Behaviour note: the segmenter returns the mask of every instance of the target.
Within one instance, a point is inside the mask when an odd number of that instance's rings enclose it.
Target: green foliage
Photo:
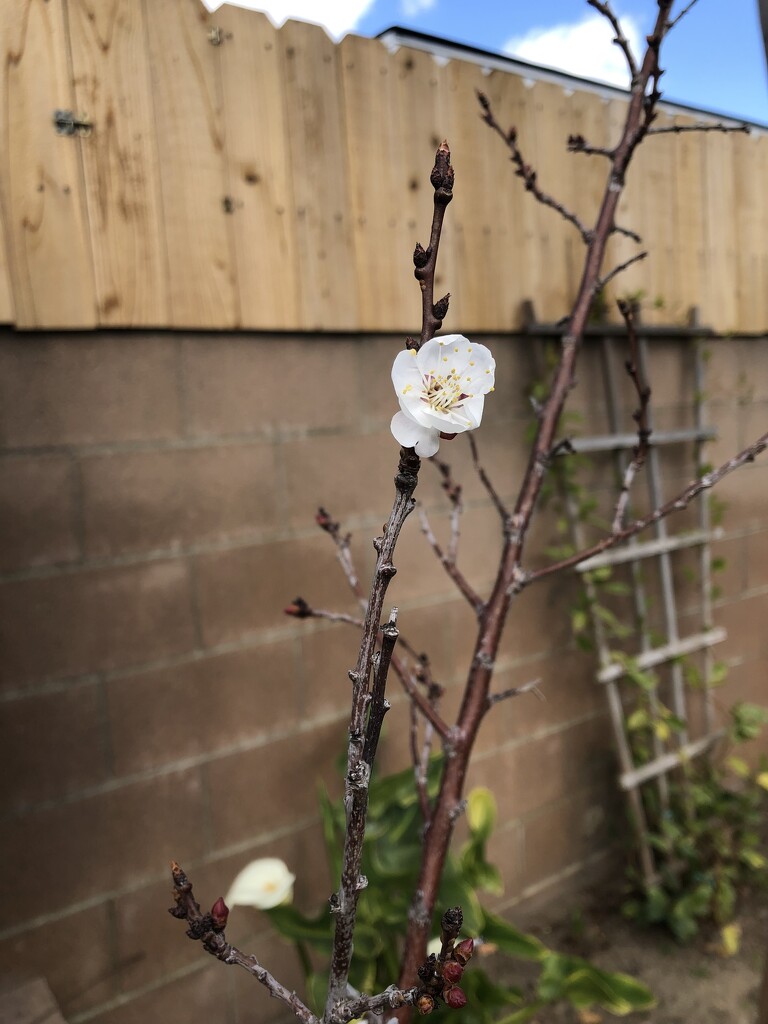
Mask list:
[[[733,753],[719,763],[703,761],[686,765],[681,780],[670,782],[669,806],[662,807],[657,793],[646,792],[646,808],[654,830],[649,838],[660,863],[658,883],[645,889],[635,877],[635,892],[623,905],[624,915],[642,922],[665,924],[679,941],[686,942],[696,936],[703,923],[713,923],[721,929],[724,948],[733,950],[733,927],[739,891],[747,885],[768,882],[768,861],[759,850],[768,772],[753,773],[745,759]],[[652,712],[648,705],[639,708],[627,719],[634,743],[642,736],[650,752],[650,733],[663,728],[678,733],[684,725],[661,704]],[[741,703],[731,708],[728,735],[733,746],[756,739],[768,717],[768,711],[753,704]]]
[[[502,893],[502,880],[497,868],[487,861],[486,846],[496,823],[496,802],[490,790],[478,787],[469,793],[466,810],[469,837],[456,854],[448,853],[432,933],[438,936],[440,915],[446,907],[460,905],[464,914],[464,931],[471,936],[481,936],[484,942],[512,960],[527,960],[541,966],[534,992],[527,1000],[520,988],[492,981],[483,970],[473,967],[466,969],[461,985],[469,1001],[461,1013],[462,1024],[522,1024],[543,1007],[564,999],[579,1009],[596,1004],[618,1015],[653,1006],[653,996],[643,985],[624,975],[607,973],[578,958],[562,956],[481,906],[478,892]],[[398,977],[404,927],[420,866],[422,824],[412,769],[371,782],[368,822],[361,869],[370,882],[359,903],[350,983],[361,992],[381,992]],[[266,911],[277,931],[296,944],[305,971],[308,998],[315,1011],[324,1006],[327,971],[313,969],[313,962],[330,960],[333,920],[326,907],[313,915],[304,915],[293,906],[285,905]],[[323,791],[320,798],[325,843],[331,869],[338,878],[344,830],[344,805],[332,802]],[[436,794],[443,759],[434,757],[428,768],[428,790],[432,798]],[[442,1005],[431,1019],[456,1020],[455,1012]]]

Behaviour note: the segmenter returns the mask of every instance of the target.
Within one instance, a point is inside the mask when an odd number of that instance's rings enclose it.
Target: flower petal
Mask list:
[[[270,909],[292,899],[295,877],[289,870],[284,862],[278,858],[262,858],[251,862],[236,876],[225,898],[225,902],[230,908],[238,904],[256,907],[260,909]]]
[[[396,440],[404,447],[411,447],[415,449],[417,454],[424,457],[428,457],[436,453],[439,447],[439,431],[416,422],[403,411],[395,414],[391,422],[391,430]]]

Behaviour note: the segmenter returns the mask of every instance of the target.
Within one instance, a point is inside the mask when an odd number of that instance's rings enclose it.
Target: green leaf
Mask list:
[[[484,919],[481,928],[481,932],[485,940],[497,946],[504,952],[512,956],[535,961],[542,961],[549,953],[548,949],[534,936],[522,932],[501,918],[483,909]]]
[[[489,839],[495,825],[497,816],[497,807],[495,798],[491,790],[485,787],[476,787],[468,794],[466,811],[469,827],[475,836],[484,843]]]
[[[725,762],[728,769],[740,778],[747,778],[750,774],[750,768],[746,761],[739,757],[735,756],[729,756]]]
[[[311,943],[319,948],[327,948],[330,953],[332,936],[331,922],[330,915],[324,910],[314,918],[306,917],[292,905],[282,905],[265,911],[276,930],[285,937],[294,941],[303,941]]]

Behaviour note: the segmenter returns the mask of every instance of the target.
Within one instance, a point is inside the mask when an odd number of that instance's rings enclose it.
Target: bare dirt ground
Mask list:
[[[764,961],[768,948],[768,894],[764,892],[744,897],[739,918],[742,929],[741,948],[735,956],[727,959],[717,953],[717,933],[704,936],[689,946],[680,946],[665,930],[643,928],[627,923],[616,910],[602,910],[593,898],[572,910],[567,920],[555,920],[533,929],[551,948],[588,958],[604,969],[626,972],[643,981],[655,994],[658,1003],[654,1009],[621,1018],[631,1024],[755,1024],[758,995]],[[587,1013],[581,1018],[572,1008],[564,1006],[545,1011],[536,1018],[539,1024],[609,1024],[620,1019],[606,1013],[591,1017]]]

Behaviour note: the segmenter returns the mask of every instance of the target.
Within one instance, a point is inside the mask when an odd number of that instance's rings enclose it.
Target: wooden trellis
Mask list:
[[[725,629],[712,627],[711,542],[720,534],[712,525],[708,500],[699,500],[697,529],[673,534],[669,520],[662,518],[652,528],[655,535],[650,539],[634,538],[627,544],[584,561],[578,567],[590,609],[597,604],[597,588],[590,573],[601,568],[625,565],[630,568],[631,594],[639,650],[617,652],[599,615],[592,615],[592,625],[599,662],[596,680],[605,688],[619,764],[619,785],[626,794],[636,831],[643,879],[647,886],[657,879],[657,864],[641,787],[655,784],[662,809],[669,805],[669,776],[691,760],[709,752],[723,733],[716,726],[710,685],[713,664],[711,648],[726,638]],[[653,372],[647,372],[649,342],[677,339],[687,346],[686,356],[692,363],[693,386],[688,407],[689,424],[675,429],[652,431],[644,472],[650,509],[662,506],[669,496],[664,493],[661,468],[661,450],[687,444],[694,446],[691,476],[698,475],[703,445],[716,437],[716,430],[705,423],[704,342],[713,332],[696,325],[692,315],[690,328],[636,326],[642,376],[653,385]],[[574,452],[586,454],[611,453],[618,478],[622,477],[638,435],[621,428],[631,422],[631,409],[621,409],[616,367],[627,359],[627,336],[613,325],[592,325],[586,334],[598,344],[607,417],[607,433],[570,439]],[[627,721],[633,707],[625,701],[620,687],[630,664],[642,671],[669,666],[668,678],[647,695],[652,716],[657,715],[662,694],[683,727],[664,740],[652,729],[653,757],[639,764],[633,753]],[[672,555],[687,549],[697,549],[700,622],[697,630],[681,636],[678,588],[673,578]],[[703,731],[693,739],[690,735],[692,693],[685,680],[680,658],[698,653],[702,655]],[[659,575],[662,618],[661,637],[649,627],[647,587],[643,569],[655,563]],[[577,513],[573,495],[564,494],[573,542],[577,549],[587,546],[586,530]],[[530,322],[527,330],[538,337],[556,339],[566,328]],[[651,401],[648,426],[654,427]],[[643,487],[639,477],[634,487]]]

